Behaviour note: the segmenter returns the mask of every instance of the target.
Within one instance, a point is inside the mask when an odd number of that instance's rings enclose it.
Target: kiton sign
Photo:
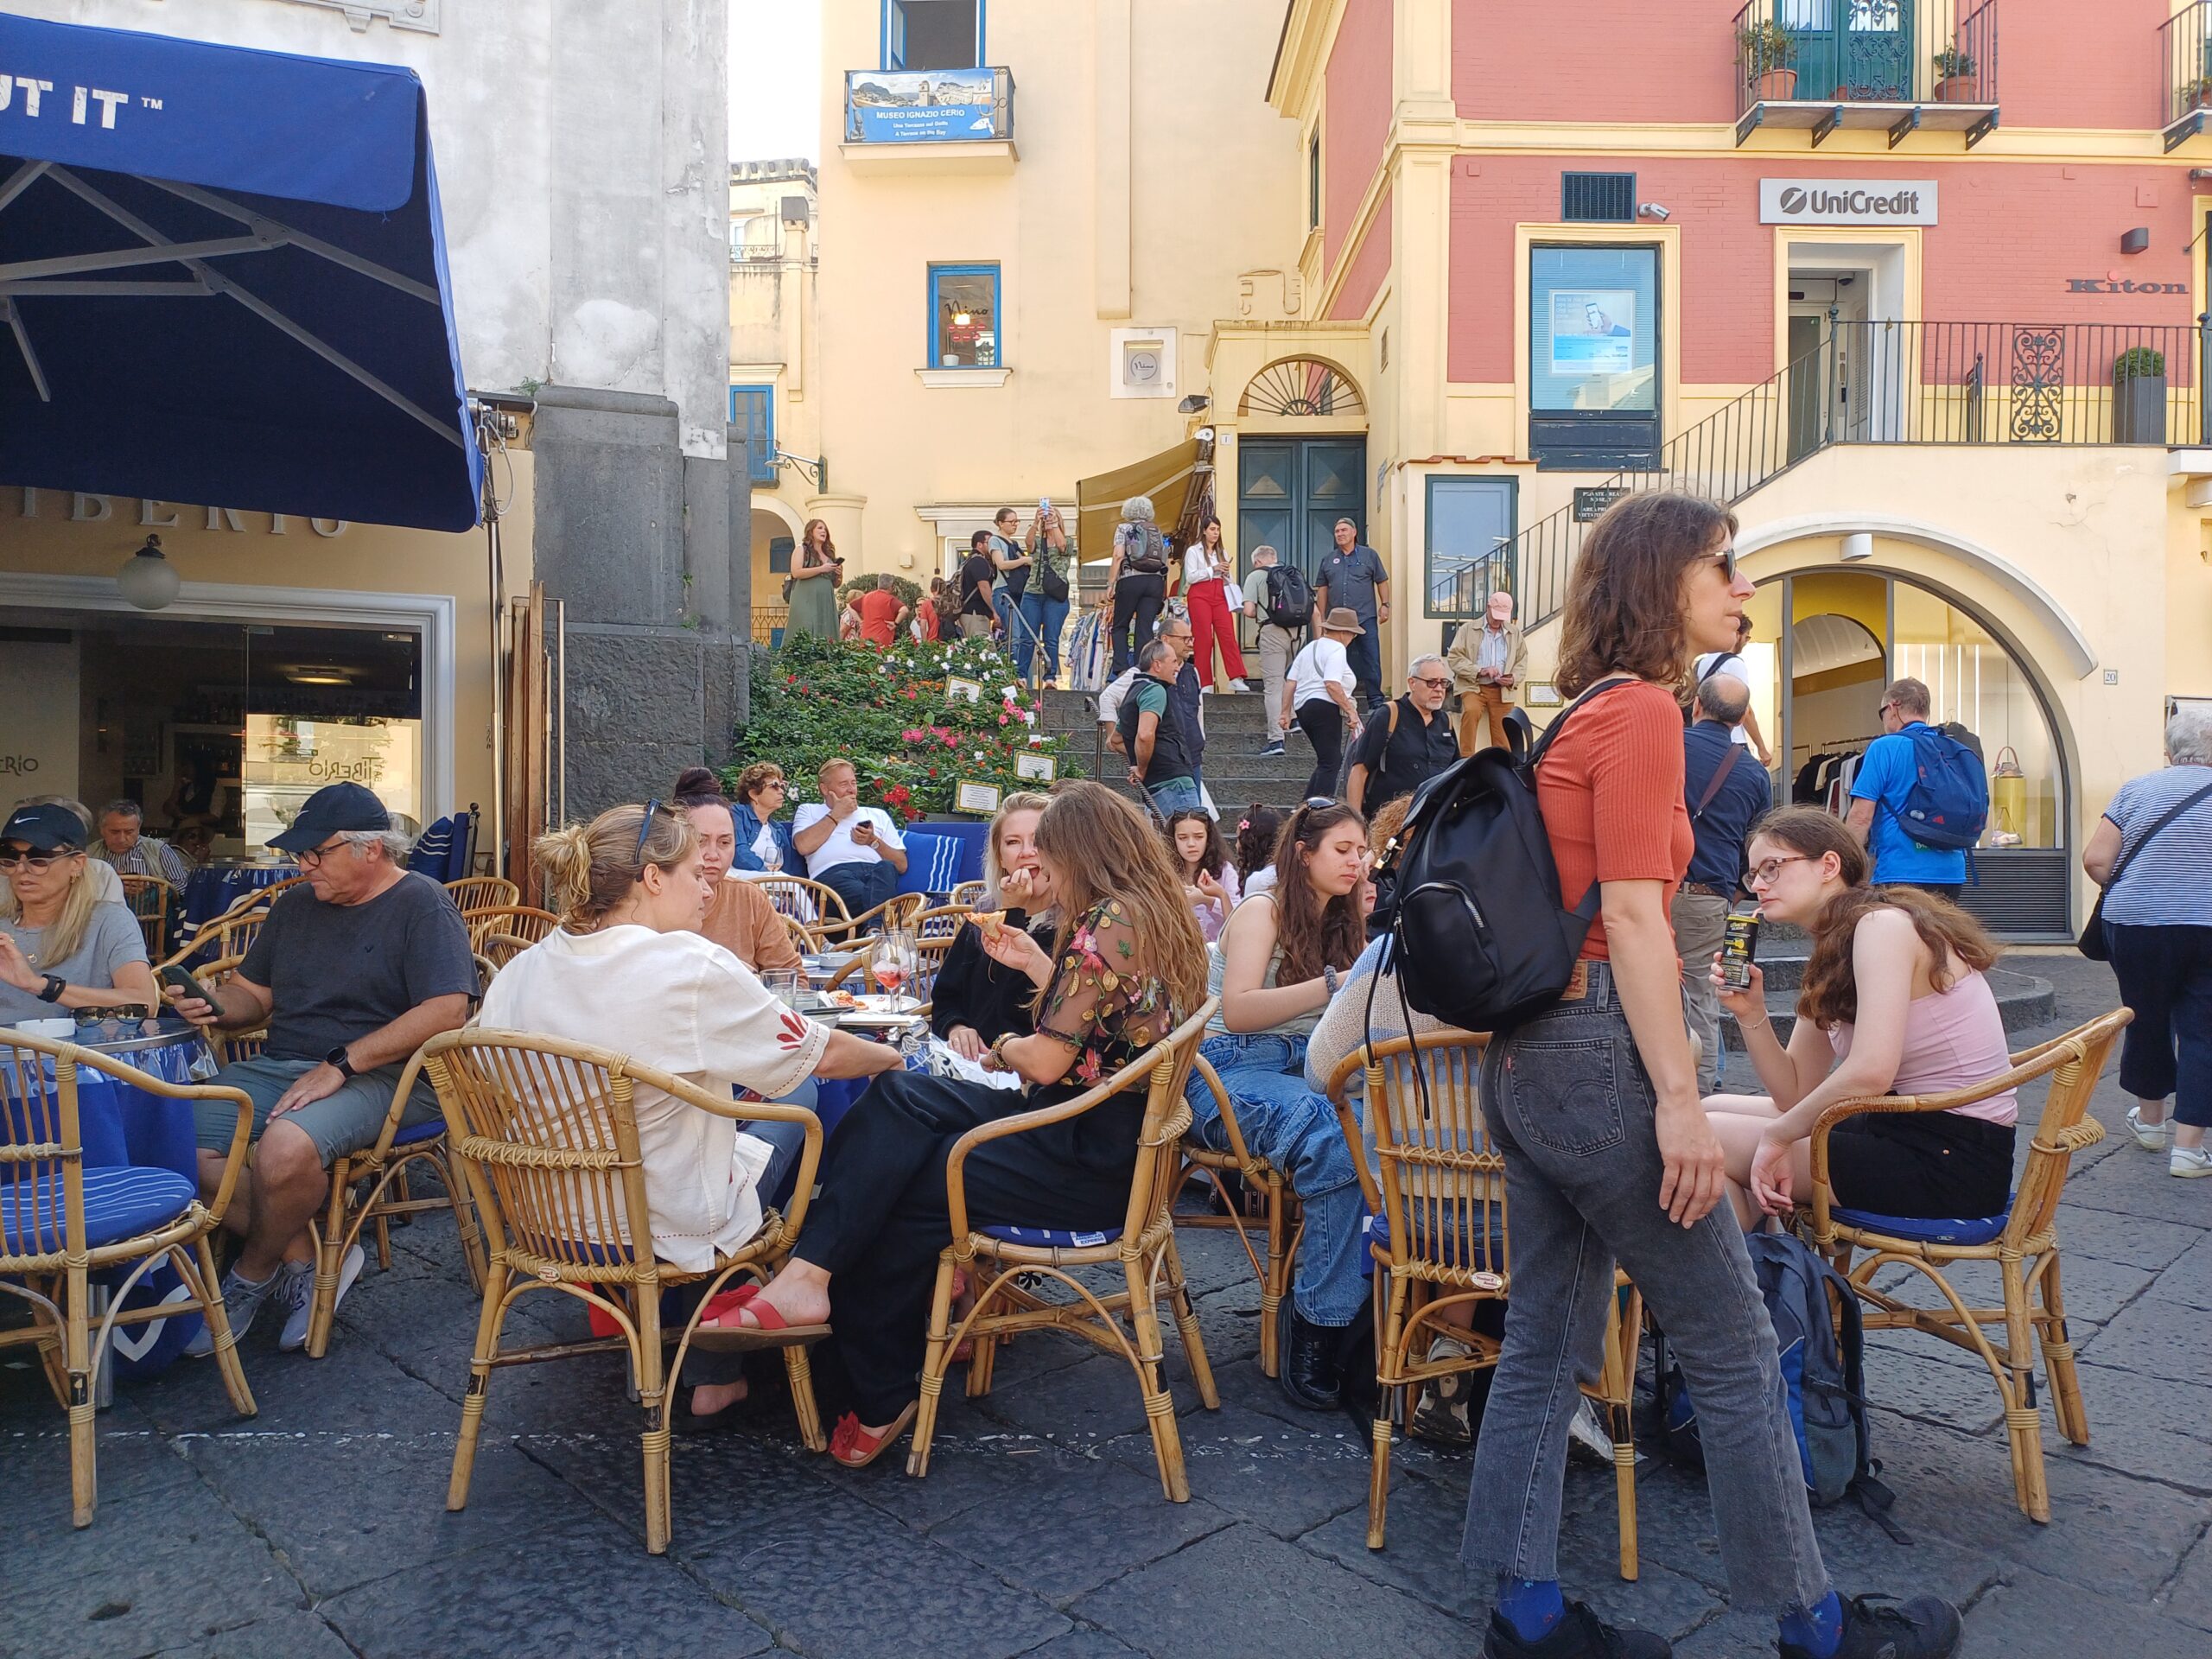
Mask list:
[[[1938,189],[1935,180],[1862,179],[1762,179],[1759,187],[1760,221],[1766,224],[1841,225],[1933,225],[1938,222]]]

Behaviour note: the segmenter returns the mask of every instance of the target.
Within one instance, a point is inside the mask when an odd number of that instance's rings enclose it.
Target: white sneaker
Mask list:
[[[1242,694],[1249,692],[1249,689],[1246,683],[1241,678],[1232,677],[1226,682],[1227,690],[1231,693]]]
[[[2170,1116],[2155,1124],[2145,1124],[2140,1116],[2140,1106],[2128,1108],[2126,1116],[2126,1124],[2138,1144],[2146,1150],[2156,1153],[2165,1150],[2171,1139],[2173,1119]]]
[[[281,1351],[296,1351],[303,1348],[308,1338],[313,1300],[314,1268],[311,1263],[285,1269],[286,1281],[276,1294],[289,1311],[278,1345]],[[334,1302],[334,1313],[361,1270],[365,1256],[361,1245],[355,1243],[342,1259]]]
[[[2212,1176],[2212,1150],[2201,1144],[2191,1147],[2175,1147],[2171,1153],[2169,1171],[2170,1176],[2186,1179]]]
[[[1609,1467],[1613,1463],[1615,1449],[1611,1437],[1601,1424],[1595,1407],[1586,1395],[1579,1400],[1576,1411],[1568,1426],[1570,1457],[1579,1457]]]

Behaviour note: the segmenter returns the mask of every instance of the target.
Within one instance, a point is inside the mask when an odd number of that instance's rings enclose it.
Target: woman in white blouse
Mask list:
[[[658,803],[620,807],[540,837],[533,848],[563,925],[511,962],[494,978],[482,1002],[481,1025],[609,1048],[710,1090],[744,1089],[767,1099],[788,1094],[810,1077],[869,1077],[903,1063],[898,1051],[801,1018],[772,997],[733,954],[696,932],[713,893],[702,869],[697,835],[683,815]],[[779,1182],[797,1161],[804,1138],[802,1124],[739,1124],[639,1082],[632,1096],[656,1257],[685,1271],[701,1272],[754,1236]],[[680,1379],[693,1389],[688,1413],[676,1414],[679,1428],[724,1414],[746,1392],[737,1358],[696,1352]]]

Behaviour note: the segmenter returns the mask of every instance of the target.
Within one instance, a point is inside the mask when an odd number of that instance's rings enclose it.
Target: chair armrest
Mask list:
[[[1201,1079],[1214,1096],[1217,1111],[1230,1144],[1230,1151],[1241,1164],[1249,1165],[1251,1158],[1236,1115],[1232,1100],[1214,1068],[1201,1056],[1193,1056],[1192,1073]]]
[[[1376,1173],[1369,1165],[1362,1123],[1349,1098],[1349,1081],[1363,1069],[1371,1051],[1365,1045],[1343,1058],[1332,1072],[1325,1092],[1337,1111],[1340,1130],[1345,1139],[1354,1169],[1369,1212],[1377,1216],[1384,1215],[1384,1200]]]
[[[71,1044],[60,1044],[42,1052],[67,1053],[79,1066],[100,1071],[150,1095],[188,1101],[219,1100],[233,1104],[236,1119],[231,1144],[224,1154],[223,1168],[215,1195],[204,1207],[219,1223],[232,1196],[251,1137],[254,1108],[250,1096],[232,1086],[213,1084],[176,1084],[135,1068],[114,1058]],[[20,1039],[19,1046],[33,1047],[33,1039]]]

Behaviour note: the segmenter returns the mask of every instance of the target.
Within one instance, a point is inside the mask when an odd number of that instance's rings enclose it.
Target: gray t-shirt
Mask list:
[[[273,1058],[320,1060],[331,1050],[376,1031],[429,999],[449,995],[476,995],[479,983],[465,924],[448,892],[423,875],[410,872],[378,898],[354,906],[323,903],[305,882],[282,893],[238,969],[241,977],[271,991],[272,1015],[265,1052]]]
[[[1373,624],[1378,614],[1376,583],[1389,580],[1389,571],[1372,548],[1357,543],[1349,554],[1332,551],[1323,561],[1316,575],[1316,586],[1326,588],[1325,607],[1349,607],[1363,623]]]
[[[58,960],[48,960],[42,945],[46,929],[24,927],[18,922],[0,922],[0,931],[9,934],[32,962],[35,974],[56,976],[76,986],[113,986],[116,969],[129,963],[148,962],[141,925],[126,906],[114,902],[95,902],[83,938],[75,952]],[[41,1018],[68,1017],[70,1011],[42,1001],[34,993],[0,982],[0,1025]]]

